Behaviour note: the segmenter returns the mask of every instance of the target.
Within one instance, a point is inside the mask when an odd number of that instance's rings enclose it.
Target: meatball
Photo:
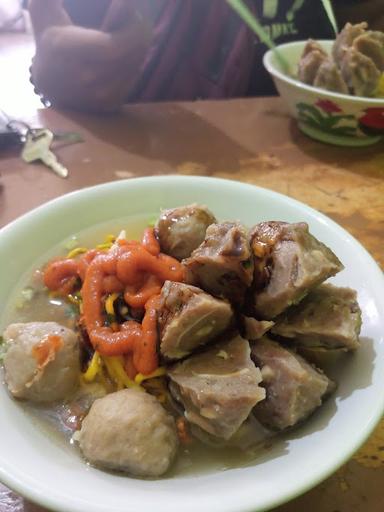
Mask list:
[[[106,396],[94,402],[89,413],[84,420],[78,437],[80,448],[85,458],[93,464],[102,468],[124,471],[132,475],[146,477],[157,477],[166,472],[174,458],[177,450],[178,440],[174,420],[153,396],[136,389],[125,389]]]
[[[186,419],[212,435],[224,439],[228,439],[234,435],[249,415],[253,407],[259,402],[265,399],[265,389],[259,386],[262,379],[260,371],[251,360],[249,343],[238,334],[231,338],[214,346],[206,351],[192,356],[170,369],[169,376],[171,380],[170,390],[175,399],[183,405]]]
[[[158,311],[158,325],[160,337],[160,352],[168,359],[181,359],[199,347],[208,343],[228,329],[233,319],[233,313],[230,305],[225,301],[217,299],[205,293],[201,289],[181,283],[166,281],[162,289]]]
[[[301,356],[266,337],[264,337],[253,344],[251,350],[251,356],[257,366],[261,368],[262,384],[266,391],[266,399],[257,404],[253,412],[259,422],[266,427],[276,430],[283,430],[293,426],[307,418],[321,405],[323,401],[335,388],[335,384],[321,371],[311,365]]]
[[[274,318],[290,306],[299,303],[309,291],[317,286],[330,277],[341,271],[344,267],[333,252],[310,233],[307,223],[295,223],[291,224],[284,222],[270,221],[257,224],[250,232],[250,243],[253,253],[255,266],[253,288],[249,298],[253,305],[253,313],[257,318],[270,320]]]
[[[213,224],[208,228],[203,242],[184,263],[187,270],[187,280],[207,292],[217,297],[228,299],[232,303],[238,306],[242,304],[246,290],[252,283],[254,267],[247,231],[241,224],[234,222],[225,222],[218,224]]]
[[[14,397],[35,402],[49,402],[63,399],[74,390],[79,379],[80,367],[80,354],[78,337],[73,331],[54,322],[13,323],[4,331],[4,339],[8,346],[4,359],[5,379],[10,392]]]
[[[193,204],[192,205],[180,207],[163,211],[155,227],[155,232],[159,240],[162,252],[163,252],[181,261],[181,260],[190,256],[193,250],[197,248],[204,240],[206,231],[208,226],[216,222],[214,215],[204,206]]]
[[[322,284],[309,293],[300,304],[287,309],[277,320],[271,332],[294,342],[296,346],[313,349],[329,349],[350,351],[355,350],[360,346],[359,336],[361,328],[361,310],[357,301],[357,292],[349,288],[336,287],[330,284]]]

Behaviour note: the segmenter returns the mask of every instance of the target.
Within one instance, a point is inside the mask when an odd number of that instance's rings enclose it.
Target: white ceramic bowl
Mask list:
[[[331,144],[346,146],[366,146],[382,140],[384,133],[384,99],[358,97],[335,93],[305,84],[288,76],[283,70],[274,52],[268,51],[264,57],[264,65],[273,78],[275,85],[293,117],[298,120],[299,128],[312,138]],[[286,59],[290,66],[290,73],[295,74],[306,42],[300,41],[279,45],[278,48],[282,56]],[[329,54],[334,41],[318,41]]]
[[[338,375],[340,385],[335,396],[300,428],[273,445],[270,450],[262,453],[252,466],[219,472],[151,481],[133,479],[104,472],[87,466],[74,451],[68,451],[44,433],[6,392],[5,387],[0,386],[0,480],[24,496],[49,508],[66,512],[195,512],[255,512],[276,506],[311,488],[329,475],[348,459],[370,434],[384,410],[384,280],[381,272],[371,257],[355,239],[330,219],[303,204],[277,193],[237,182],[197,177],[175,177],[147,178],[115,182],[79,191],[59,198],[31,212],[0,231],[1,304],[5,303],[22,273],[34,263],[42,254],[74,233],[103,222],[141,213],[153,214],[163,207],[172,207],[197,201],[209,206],[220,219],[237,219],[249,225],[267,219],[308,222],[312,233],[334,250],[346,267],[335,280],[336,284],[356,287],[363,314],[362,347],[355,355],[347,358]]]

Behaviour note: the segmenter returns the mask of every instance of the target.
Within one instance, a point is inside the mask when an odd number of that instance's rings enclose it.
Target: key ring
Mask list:
[[[38,129],[33,129],[29,124],[23,121],[13,119],[15,120],[11,120],[6,124],[9,129],[14,131],[18,133],[20,137],[21,142],[23,143],[26,141],[28,134],[31,134],[33,138],[34,136],[34,132]]]
[[[35,141],[44,136],[48,132],[46,131],[50,132],[49,130],[42,128],[29,128],[25,136],[26,138],[30,135],[33,141]]]
[[[18,133],[20,137],[20,142],[25,143],[29,134],[33,140],[39,138],[39,134],[45,129],[43,128],[32,128],[27,122],[20,120],[15,119],[11,119],[7,124],[7,128]]]

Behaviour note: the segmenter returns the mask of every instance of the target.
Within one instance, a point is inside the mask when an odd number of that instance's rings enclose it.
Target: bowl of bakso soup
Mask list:
[[[372,259],[354,238],[327,217],[286,196],[237,182],[195,177],[165,177],[120,181],[82,190],[55,200],[25,215],[0,231],[1,296],[1,367],[0,480],[29,499],[54,510],[84,512],[142,510],[208,512],[219,508],[225,512],[257,511],[276,506],[316,484],[340,466],[365,440],[382,414],[384,398],[384,322],[380,313],[384,308],[384,277]]]

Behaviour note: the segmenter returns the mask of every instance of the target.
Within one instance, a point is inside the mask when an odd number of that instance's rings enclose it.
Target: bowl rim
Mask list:
[[[13,229],[22,227],[29,221],[35,222],[40,220],[40,216],[46,214],[50,208],[58,206],[67,206],[73,200],[78,201],[85,193],[95,197],[103,190],[109,193],[114,191],[117,187],[131,185],[140,186],[151,183],[153,187],[162,182],[170,182],[174,181],[184,185],[199,181],[214,187],[219,181],[222,186],[245,190],[251,188],[264,193],[271,199],[279,199],[287,202],[301,210],[305,210],[310,214],[315,214],[322,223],[326,222],[331,228],[335,228],[348,239],[369,259],[380,283],[384,286],[384,277],[377,263],[361,243],[340,225],[324,214],[302,202],[284,194],[262,187],[248,183],[212,177],[194,176],[166,175],[168,176],[153,176],[108,182],[73,191],[46,202],[0,229],[0,236],[7,236]],[[312,477],[291,487],[290,491],[270,498],[267,504],[262,508],[256,508],[260,511],[281,505],[303,494],[325,480],[347,461],[353,454],[369,437],[380,420],[384,409],[384,394],[376,400],[375,410],[360,432],[343,452],[335,455],[335,458],[324,467],[316,472]],[[0,466],[0,481],[20,494],[33,501],[51,509],[64,512],[68,512],[68,504],[75,505],[73,509],[76,512],[85,511],[84,504],[74,502],[73,496],[65,503],[61,502],[59,496],[54,493],[42,496],[38,490],[24,483],[16,476],[8,473]],[[232,504],[223,504],[222,508],[224,512],[230,512],[238,510],[244,512],[252,512],[256,505],[248,500],[243,505],[237,507]]]
[[[272,59],[274,54],[274,50],[268,50],[263,57],[263,64],[266,69],[272,76],[285,82],[297,88],[329,98],[337,99],[351,102],[352,103],[365,103],[366,105],[380,107],[384,108],[384,98],[369,98],[361,96],[354,96],[330,91],[306,84],[288,76],[274,66]],[[300,47],[307,43],[307,40],[301,40],[281,44],[277,46],[277,50],[283,50],[292,47]],[[322,40],[320,39],[315,41],[320,44],[329,45],[335,41],[328,39],[326,40]]]

